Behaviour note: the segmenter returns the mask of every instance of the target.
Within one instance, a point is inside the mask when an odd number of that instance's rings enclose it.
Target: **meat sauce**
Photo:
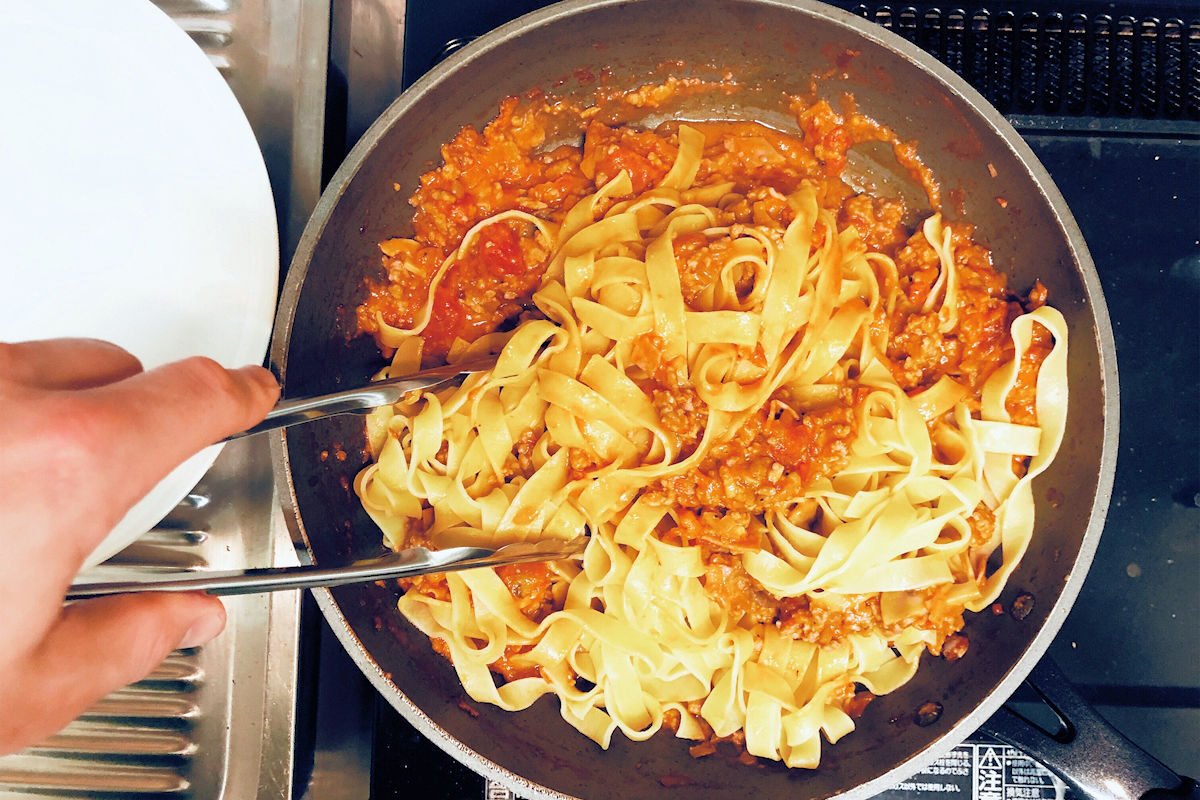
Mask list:
[[[839,227],[855,227],[864,248],[895,259],[902,295],[893,315],[875,322],[887,331],[887,362],[900,387],[914,395],[946,375],[977,391],[998,366],[1014,357],[1009,327],[1016,316],[1047,301],[1040,283],[1025,298],[1013,294],[967,223],[950,222],[959,279],[957,328],[940,333],[937,314],[921,310],[938,275],[938,256],[921,234],[905,227],[907,210],[900,200],[855,193],[840,179],[850,147],[862,141],[888,141],[937,207],[937,187],[909,144],[898,141],[890,131],[853,112],[841,115],[825,102],[797,107],[798,136],[747,122],[690,123],[706,136],[696,185],[731,182],[742,197],[724,209],[732,222],[787,226],[793,214],[784,197],[806,179],[815,183],[821,205],[835,212]],[[357,316],[360,331],[379,336],[380,324],[407,327],[421,314],[434,275],[476,222],[514,208],[556,224],[581,199],[625,169],[637,193],[653,187],[669,172],[678,148],[675,123],[649,130],[582,122],[583,147],[543,148],[559,109],[528,107],[511,97],[482,132],[468,127],[442,148],[443,165],[424,175],[411,199],[413,237],[383,242],[382,277],[371,281]],[[836,607],[804,597],[776,599],[744,571],[738,554],[763,545],[763,531],[755,529],[752,516],[793,499],[811,482],[835,474],[848,458],[856,409],[865,392],[851,382],[832,403],[796,411],[780,393],[691,471],[657,481],[646,492],[670,510],[676,523],[662,538],[673,543],[700,544],[706,562],[705,588],[736,620],[775,625],[799,639],[823,646],[881,625],[878,595],[845,597]],[[456,339],[471,341],[520,316],[537,313],[531,301],[552,254],[532,223],[511,220],[487,227],[448,270],[434,292],[431,320],[423,334],[425,365],[442,363]],[[641,383],[683,455],[702,437],[707,412],[693,390],[672,377],[673,366],[659,361],[662,348],[650,334],[635,343],[632,358],[649,377]],[[714,280],[731,246],[731,239],[694,234],[680,237],[673,243],[685,301],[692,301]],[[524,614],[537,622],[557,608],[556,575],[543,563],[497,569]],[[1022,363],[1007,409],[1016,423],[1036,424],[1036,371],[1053,344],[1048,336],[1036,336]],[[925,615],[911,624],[936,632],[935,652],[962,627],[962,608],[946,601],[939,587],[923,590]],[[401,582],[404,589],[443,599],[450,597],[444,576],[427,576]],[[513,660],[525,648],[511,648],[490,668],[507,681],[536,674]],[[970,519],[975,542],[987,541],[995,522],[983,506]],[[522,437],[510,461],[514,470],[525,470],[534,437]],[[846,686],[843,706],[859,714],[871,698]],[[571,456],[572,478],[600,466]],[[714,738],[697,747],[710,752]],[[966,647],[954,639],[953,653]]]
[[[773,414],[770,403],[747,420],[730,439],[715,446],[701,464],[694,469],[659,480],[647,490],[651,498],[664,505],[697,509],[719,509],[757,513],[792,502],[815,480],[833,475],[847,462],[854,428],[854,411],[863,390],[846,388],[838,401],[823,409],[799,414],[788,410]],[[704,412],[697,408],[689,414],[696,417]]]
[[[510,564],[496,568],[496,572],[512,594],[523,614],[535,621],[539,621],[554,611],[559,605],[556,599],[555,582],[558,578],[546,563]],[[406,592],[413,591],[446,602],[450,601],[450,592],[445,574],[440,573],[401,579],[396,583]],[[528,650],[529,646],[509,646],[501,658],[489,665],[492,671],[507,681],[540,675],[540,669],[515,662],[514,657]],[[442,656],[450,660],[450,651],[445,642],[439,639],[433,639],[434,649]]]

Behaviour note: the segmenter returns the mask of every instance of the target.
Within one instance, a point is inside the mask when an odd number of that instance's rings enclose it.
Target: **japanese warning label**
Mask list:
[[[883,800],[906,800],[937,795],[974,800],[1068,800],[1071,796],[1059,779],[1020,751],[998,743],[973,741],[958,746],[928,767],[893,788],[877,796]]]
[[[1074,800],[1073,796],[1059,779],[1020,751],[991,740],[972,740],[957,747],[931,765],[895,787],[876,796],[882,800],[930,800],[934,797],[958,800]],[[488,781],[485,790],[485,800],[514,800],[514,796],[506,788]]]

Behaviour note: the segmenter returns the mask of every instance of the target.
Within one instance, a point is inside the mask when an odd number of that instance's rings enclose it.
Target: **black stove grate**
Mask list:
[[[900,5],[832,0],[834,4],[895,32],[932,54],[978,89],[1002,112],[1011,115],[1176,120],[1200,120],[1200,5],[1190,2],[1150,6],[1138,0],[1102,4],[1099,10],[1093,7],[1061,7],[1041,2],[1006,3],[1004,9]],[[406,53],[406,85],[431,66],[471,41],[483,29],[463,35],[461,23],[454,28],[458,34],[414,63],[411,58],[420,47]]]
[[[1200,120],[1200,16],[1188,20],[1179,15],[1182,9],[1154,9],[1155,13],[1118,13],[1146,7],[1130,2],[1128,8],[1099,11],[1071,9],[1013,8],[999,11],[971,8],[838,2],[840,6],[893,31],[929,52],[973,85],[1004,113],[1064,116],[1118,117],[1149,119]]]

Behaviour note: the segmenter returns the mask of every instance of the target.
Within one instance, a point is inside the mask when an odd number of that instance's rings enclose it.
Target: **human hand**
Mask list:
[[[0,344],[0,612],[0,754],[20,749],[53,734],[109,692],[146,676],[171,650],[202,645],[220,633],[226,621],[221,601],[202,593],[156,593],[107,597],[63,606],[63,598],[82,563],[129,508],[178,463],[205,446],[258,422],[277,400],[279,389],[271,374],[258,366],[227,371],[209,359],[193,358],[144,372],[136,358],[113,344],[79,339]]]

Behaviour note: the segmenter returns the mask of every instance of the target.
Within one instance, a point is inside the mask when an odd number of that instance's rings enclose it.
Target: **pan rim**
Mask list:
[[[972,711],[947,728],[933,742],[888,771],[832,797],[841,800],[858,800],[874,795],[934,762],[979,728],[1023,682],[1058,633],[1079,594],[1094,557],[1107,514],[1114,479],[1119,430],[1119,392],[1115,340],[1100,281],[1085,240],[1063,196],[1040,161],[1008,121],[964,79],[907,40],[860,17],[813,0],[725,0],[731,4],[778,8],[831,22],[918,66],[960,102],[1010,150],[1050,209],[1082,281],[1085,297],[1093,319],[1102,397],[1104,430],[1096,488],[1079,551],[1053,608],[1021,654]],[[559,20],[593,10],[646,3],[654,0],[566,0],[518,18],[484,35],[434,67],[395,100],[368,129],[337,170],[315,208],[298,245],[281,296],[271,348],[271,363],[281,381],[286,379],[286,362],[296,308],[312,256],[338,202],[387,131],[430,91],[453,77],[458,70],[492,49]],[[337,637],[370,682],[410,724],[458,762],[529,797],[544,800],[571,800],[572,796],[534,782],[477,753],[447,732],[401,691],[363,645],[328,589],[313,590],[319,607]],[[310,547],[309,537],[299,516],[286,443],[285,431],[272,439],[276,483],[290,532]]]

